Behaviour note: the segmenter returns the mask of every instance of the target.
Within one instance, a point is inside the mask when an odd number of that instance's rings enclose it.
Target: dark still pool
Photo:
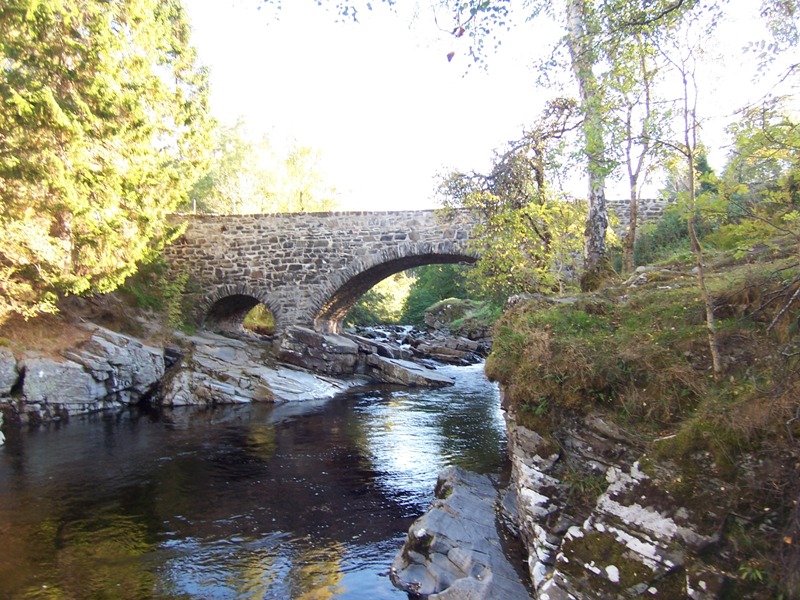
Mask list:
[[[504,460],[504,428],[497,389],[483,377],[482,365],[445,369],[458,380],[455,387],[438,390],[372,391],[328,401],[115,414],[71,419],[68,424],[24,432],[8,432],[6,445],[0,448],[0,599],[156,598],[249,599],[402,599],[406,595],[393,588],[386,574],[411,522],[431,505],[437,473],[450,463],[484,473],[500,473]]]

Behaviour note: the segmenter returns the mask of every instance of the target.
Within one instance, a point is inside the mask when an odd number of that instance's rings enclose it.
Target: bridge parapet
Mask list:
[[[637,209],[638,217],[637,222],[641,224],[654,222],[659,220],[669,205],[674,203],[674,199],[656,198],[643,198],[638,201]],[[607,204],[609,209],[617,218],[617,223],[614,228],[617,234],[621,236],[627,232],[630,222],[630,199],[607,199]]]

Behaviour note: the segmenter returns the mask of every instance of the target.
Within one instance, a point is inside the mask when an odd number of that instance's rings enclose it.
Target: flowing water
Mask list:
[[[273,405],[249,405],[91,416],[26,432],[9,432],[6,445],[0,448],[0,598],[82,599],[86,598],[325,599],[402,599],[406,595],[393,588],[386,574],[411,522],[430,507],[438,471],[452,463],[483,473],[500,473],[504,463],[504,428],[497,389],[483,377],[482,366],[445,368],[458,379],[455,387],[438,390],[375,390],[331,400]]]

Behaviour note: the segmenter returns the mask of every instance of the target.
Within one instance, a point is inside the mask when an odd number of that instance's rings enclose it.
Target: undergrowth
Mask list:
[[[191,315],[192,307],[188,305],[185,292],[189,291],[195,284],[190,277],[188,271],[174,268],[167,264],[163,258],[159,257],[154,260],[140,266],[137,272],[126,280],[119,290],[121,294],[130,297],[138,308],[152,311],[161,315],[168,327],[191,331],[194,327]]]
[[[598,412],[624,429],[653,459],[672,466],[688,499],[712,477],[727,482],[728,491],[719,500],[731,506],[730,529],[740,533],[725,536],[720,551],[732,576],[734,597],[800,597],[800,508],[800,355],[798,281],[800,273],[796,257],[772,254],[752,264],[719,253],[709,275],[725,372],[713,377],[703,308],[693,275],[685,269],[660,270],[636,287],[620,285],[567,301],[532,300],[509,309],[496,324],[493,350],[486,364],[487,376],[500,382],[519,423],[537,430],[542,435],[554,435],[566,418]]]

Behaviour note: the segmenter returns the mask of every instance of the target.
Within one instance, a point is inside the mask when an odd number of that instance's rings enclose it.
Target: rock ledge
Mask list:
[[[432,600],[470,600],[502,598],[506,600],[531,599],[530,595],[517,572],[507,558],[502,547],[496,519],[498,492],[488,477],[450,466],[439,475],[435,500],[431,509],[411,526],[405,545],[395,559],[389,575],[394,585],[410,594],[426,597]]]

